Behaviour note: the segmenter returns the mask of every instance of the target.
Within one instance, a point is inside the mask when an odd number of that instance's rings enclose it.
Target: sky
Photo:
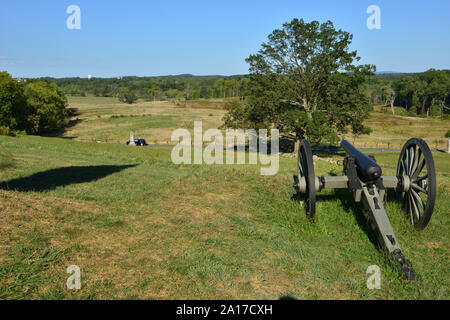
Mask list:
[[[267,1],[263,0],[190,1],[124,0],[107,1],[101,0],[42,0],[38,1],[10,0],[0,0],[0,71],[7,71],[15,77],[86,77],[151,76],[189,73],[196,75],[231,75],[249,73],[245,58],[258,51],[271,32],[294,18],[302,18],[307,21],[317,20],[321,22],[331,20],[336,27],[352,33],[354,37],[351,49],[356,50],[361,58],[359,63],[376,65],[377,71],[420,72],[433,68],[438,69],[450,69],[450,0],[409,1],[359,0]],[[68,29],[66,22],[72,14],[65,12],[70,5],[77,5],[80,9],[80,29]],[[371,15],[366,9],[371,5],[377,5],[380,9],[380,29],[368,29],[366,21]]]

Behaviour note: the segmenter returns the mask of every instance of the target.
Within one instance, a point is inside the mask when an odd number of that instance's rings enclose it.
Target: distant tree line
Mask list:
[[[246,97],[249,93],[250,75],[241,75],[225,77],[221,76],[204,76],[180,75],[178,76],[143,77],[95,78],[88,79],[84,78],[46,78],[38,79],[55,82],[67,95],[78,96],[94,95],[100,97],[117,97],[121,102],[134,103],[138,99],[143,99],[149,101],[158,101],[172,99],[187,100],[238,97]],[[435,116],[449,113],[450,101],[450,70],[429,70],[423,73],[395,73],[377,74],[370,76],[365,91],[371,105],[384,105],[389,106],[391,111],[395,114],[395,107],[401,107],[410,115],[430,115]]]
[[[255,103],[255,90],[262,90],[261,93],[274,92],[296,94],[287,90],[291,85],[287,83],[285,89],[268,87],[270,81],[266,84],[259,83],[260,87],[256,86],[258,76],[254,74],[230,76],[196,76],[190,75],[146,77],[100,78],[50,78],[26,79],[22,82],[15,80],[6,72],[0,72],[0,125],[3,129],[24,131],[30,134],[40,134],[60,130],[68,123],[68,113],[66,95],[114,97],[125,103],[134,103],[138,99],[153,101],[172,99],[186,100],[239,97],[249,99]],[[412,116],[447,116],[450,112],[450,71],[431,69],[422,73],[409,73],[373,74],[368,76],[368,82],[363,81],[361,86],[369,104],[389,106],[392,113],[399,111]],[[333,87],[337,89],[337,84],[344,84],[337,74],[333,77],[338,81]],[[289,117],[284,114],[283,119],[297,120],[295,115],[289,113]],[[241,112],[239,108],[232,104],[233,112]],[[305,79],[304,85],[312,84],[310,80]],[[258,111],[253,115],[258,119]],[[254,64],[259,64],[255,59]]]
[[[46,80],[28,80],[24,84],[13,78],[6,72],[0,72],[0,134],[13,135],[18,131],[23,131],[29,134],[42,134],[62,129],[68,122],[67,98],[63,91],[53,82]]]
[[[247,76],[232,76],[228,77],[214,76],[202,76],[181,75],[177,76],[145,77],[92,78],[90,79],[84,78],[62,78],[58,79],[48,78],[44,79],[54,81],[67,95],[81,96],[90,95],[106,97],[118,97],[121,101],[129,103],[135,102],[138,98],[150,101],[156,101],[170,99],[180,99],[189,100],[202,98],[206,99],[215,98],[221,98],[238,97],[244,95],[248,78]]]
[[[376,105],[390,105],[393,114],[395,105],[401,107],[411,115],[415,115],[438,116],[450,113],[450,70],[439,70],[431,69],[423,73],[409,74],[399,74],[394,78],[390,75],[377,75],[370,80],[367,91],[371,104]]]

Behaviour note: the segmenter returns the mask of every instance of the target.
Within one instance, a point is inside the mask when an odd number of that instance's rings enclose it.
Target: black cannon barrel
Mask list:
[[[348,154],[355,158],[355,161],[357,168],[358,173],[364,178],[369,181],[373,181],[381,177],[382,173],[381,167],[374,160],[363,153],[356,148],[349,142],[346,140],[341,141],[341,145],[345,150]],[[363,180],[365,179],[360,179]]]

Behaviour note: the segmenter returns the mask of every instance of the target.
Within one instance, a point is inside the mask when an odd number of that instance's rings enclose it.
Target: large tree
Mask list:
[[[363,120],[368,117],[370,109],[365,91],[366,76],[372,75],[375,68],[369,65],[357,66],[353,63],[359,60],[356,51],[349,51],[352,35],[342,30],[336,30],[330,21],[321,24],[315,21],[309,23],[294,18],[291,22],[283,24],[283,28],[273,31],[257,53],[249,56],[246,60],[250,65],[250,79],[247,89],[248,98],[245,105],[233,104],[229,106],[224,122],[226,127],[278,128],[283,135],[292,137],[298,140],[307,137],[314,143],[336,143],[340,135],[351,131],[356,134],[367,133],[368,129],[363,126]]]
[[[48,81],[32,81],[25,86],[25,90],[24,92],[27,99],[27,103],[33,112],[29,119],[32,125],[28,132],[31,133],[36,134],[46,133],[59,130],[68,124],[68,112],[66,108],[68,104],[67,99],[64,93],[55,83]]]
[[[7,127],[12,130],[26,130],[28,126],[28,117],[30,113],[29,107],[27,105],[23,87],[21,83],[14,79],[6,72],[0,72],[0,126]]]
[[[61,129],[67,124],[68,113],[66,108],[67,104],[67,100],[65,94],[55,83],[48,81],[43,81],[29,80],[24,86],[5,72],[0,72],[0,126],[8,127],[13,130],[23,130],[30,134],[36,134],[45,133]]]

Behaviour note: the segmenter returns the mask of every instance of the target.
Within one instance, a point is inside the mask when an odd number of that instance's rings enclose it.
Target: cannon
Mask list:
[[[374,157],[365,155],[346,140],[341,141],[341,146],[347,154],[343,162],[343,176],[315,176],[311,145],[307,139],[301,140],[298,152],[298,162],[297,177],[295,177],[294,188],[300,196],[301,203],[305,205],[307,216],[313,221],[315,217],[316,207],[316,194],[324,189],[348,189],[353,195],[355,202],[362,204],[369,217],[370,223],[374,230],[383,249],[394,263],[398,266],[405,280],[412,281],[418,279],[411,263],[405,258],[383,204],[386,197],[386,192],[390,189],[395,191],[400,202],[404,213],[416,230],[423,230],[430,221],[433,211],[436,194],[436,181],[434,161],[431,151],[425,141],[419,138],[412,138],[406,142],[400,153],[395,176],[384,176],[380,167]]]

